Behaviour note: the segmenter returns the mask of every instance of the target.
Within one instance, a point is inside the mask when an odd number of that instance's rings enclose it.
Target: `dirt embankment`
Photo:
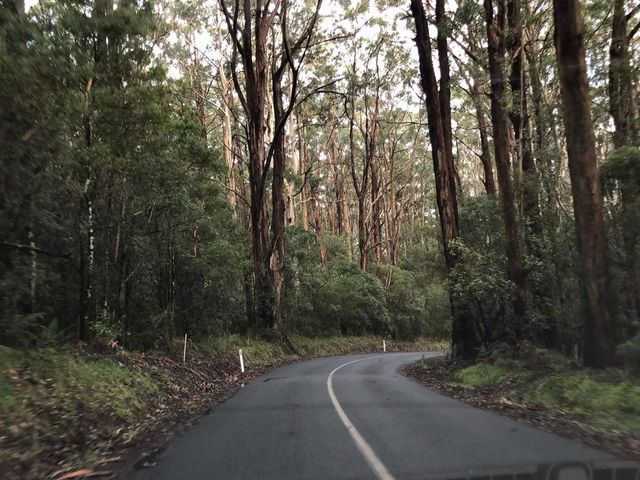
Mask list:
[[[143,464],[174,435],[191,424],[215,404],[228,398],[243,384],[272,367],[293,361],[292,357],[283,356],[270,363],[248,365],[244,374],[240,373],[237,357],[229,352],[192,358],[183,363],[181,358],[135,354],[41,353],[39,357],[30,356],[18,359],[8,369],[10,395],[2,398],[5,407],[0,422],[0,477],[26,479],[111,477],[138,464]],[[59,376],[49,368],[58,369]]]

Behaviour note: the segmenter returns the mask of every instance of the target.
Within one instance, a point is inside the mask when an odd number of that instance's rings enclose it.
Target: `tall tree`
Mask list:
[[[429,27],[422,0],[411,0],[411,11],[416,27],[416,41],[420,63],[421,83],[426,99],[431,147],[436,188],[436,198],[440,221],[442,240],[446,264],[449,271],[456,267],[457,259],[451,245],[459,236],[458,216],[454,164],[451,140],[449,79],[446,40],[446,34],[442,31],[444,18],[444,0],[437,0],[436,10],[438,19],[438,48],[440,59],[441,86],[439,92],[433,64],[431,42],[429,35]],[[477,347],[477,337],[472,321],[456,308],[455,302],[451,301],[453,323],[452,332],[452,343],[455,354],[467,358],[475,356]]]
[[[638,29],[628,32],[628,22],[634,13],[625,11],[625,0],[615,0],[613,12],[608,77],[609,109],[614,126],[613,139],[613,149],[622,149],[626,147],[640,147],[638,119],[639,115],[636,94],[634,86],[634,73],[630,43]],[[640,239],[635,212],[637,208],[635,187],[628,180],[628,174],[619,179],[622,220],[622,233],[625,255],[626,273],[625,288],[630,309],[640,318],[640,260],[637,254],[637,247]]]
[[[268,64],[267,38],[278,11],[268,1],[263,5],[260,0],[253,6],[251,1],[244,1],[240,7],[240,0],[236,0],[230,11],[225,0],[220,0],[220,5],[227,23],[232,42],[231,71],[235,89],[244,111],[246,119],[247,148],[249,155],[248,164],[250,192],[250,228],[252,251],[254,294],[253,306],[255,310],[251,320],[253,328],[274,326],[273,311],[273,291],[269,275],[268,240],[268,219],[265,199],[267,175],[269,168],[267,163],[265,133],[267,128],[266,103]],[[238,55],[242,66],[242,77],[237,73]]]
[[[491,82],[491,113],[495,158],[499,188],[501,209],[505,230],[507,265],[507,277],[515,286],[513,305],[515,318],[512,333],[518,336],[525,307],[526,276],[523,268],[519,229],[517,220],[515,198],[511,176],[510,139],[507,111],[505,105],[505,75],[503,71],[503,65],[505,61],[505,34],[507,30],[507,14],[505,0],[497,0],[497,8],[495,8],[493,0],[484,0],[489,70]]]
[[[272,147],[267,154],[267,166],[269,161],[269,156],[273,157],[272,205],[271,240],[268,255],[274,291],[273,323],[270,327],[281,328],[281,298],[284,276],[285,234],[284,230],[286,209],[285,198],[285,168],[287,159],[285,136],[285,128],[298,99],[298,80],[301,66],[307,53],[322,3],[322,0],[318,0],[310,18],[297,38],[293,41],[289,38],[288,9],[288,0],[282,0],[280,16],[280,30],[282,49],[279,57],[273,56],[271,69],[272,75],[272,101],[274,112],[275,131],[273,137]],[[283,78],[286,72],[290,73],[290,86],[288,94],[288,102],[285,106],[283,87]]]
[[[232,44],[231,70],[236,93],[244,110],[249,157],[249,170],[252,252],[253,265],[255,318],[253,327],[271,329],[278,328],[280,320],[280,301],[284,264],[284,220],[286,207],[284,197],[284,179],[286,155],[285,129],[290,115],[297,101],[299,71],[310,44],[310,40],[318,17],[321,0],[317,1],[313,12],[296,39],[289,38],[288,0],[284,0],[273,3],[269,0],[256,2],[244,1],[241,6],[238,0],[229,8],[225,0],[219,0],[230,33]],[[268,174],[272,170],[272,213],[270,235],[266,197]],[[288,71],[291,77],[288,104],[284,105],[283,78]],[[236,68],[238,54],[241,58],[244,86]],[[266,136],[268,131],[270,135],[268,146]],[[271,46],[268,40],[271,33]]]
[[[505,39],[511,62],[509,77],[509,82],[511,90],[511,104],[509,112],[515,140],[515,155],[518,167],[519,207],[525,222],[524,227],[526,240],[530,240],[531,234],[539,234],[541,229],[538,207],[538,189],[536,168],[532,150],[530,116],[528,110],[528,104],[523,37],[522,0],[509,0],[507,7],[507,12],[509,32]],[[527,246],[531,246],[533,242],[529,241]]]
[[[371,186],[375,157],[377,153],[379,134],[379,117],[381,105],[381,90],[382,86],[379,62],[380,49],[382,41],[375,45],[371,54],[375,63],[375,69],[373,74],[374,84],[372,89],[365,83],[358,82],[357,73],[358,59],[355,51],[352,62],[350,74],[354,77],[351,82],[349,94],[345,100],[345,114],[349,123],[349,160],[352,183],[357,202],[357,234],[360,266],[362,270],[367,271],[369,267],[369,257],[371,233]],[[362,98],[362,111],[358,100],[360,94]],[[359,143],[363,144],[361,151],[357,148]],[[369,67],[367,60],[367,72]]]
[[[605,232],[599,170],[586,67],[584,39],[584,25],[578,0],[553,0],[555,41],[564,114],[564,120],[576,225],[576,232],[584,305],[584,363],[593,367],[611,366],[614,360],[615,324],[616,315],[615,300],[609,269],[607,240]]]
[[[472,82],[470,90],[476,113],[476,119],[480,137],[480,142],[481,150],[480,157],[484,172],[483,183],[488,196],[493,197],[497,197],[497,191],[493,171],[492,161],[488,136],[488,129],[485,110],[483,106],[481,94],[476,83]]]
[[[614,125],[613,144],[615,148],[619,148],[637,143],[638,127],[638,117],[636,96],[634,92],[633,80],[634,76],[631,63],[631,55],[629,44],[633,37],[633,32],[628,32],[628,14],[625,10],[625,0],[614,0],[609,61],[609,96],[610,112]]]

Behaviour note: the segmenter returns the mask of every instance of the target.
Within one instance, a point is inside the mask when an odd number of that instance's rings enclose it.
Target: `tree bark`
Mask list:
[[[517,338],[520,333],[520,326],[525,308],[525,299],[526,279],[522,264],[522,260],[519,231],[515,207],[515,200],[511,177],[510,144],[507,112],[504,105],[505,77],[502,67],[505,57],[505,41],[501,36],[506,30],[506,16],[504,0],[498,0],[498,12],[495,14],[492,0],[484,0],[484,4],[488,47],[489,71],[491,82],[491,114],[493,131],[495,158],[500,194],[501,211],[505,228],[505,236],[507,263],[507,277],[515,286],[514,298],[512,304],[515,319],[510,333]]]
[[[632,145],[638,143],[637,134],[636,103],[633,86],[633,71],[631,67],[631,55],[629,49],[629,39],[627,31],[627,19],[624,6],[625,0],[613,0],[614,4],[610,52],[609,77],[609,93],[610,111],[614,125],[613,143],[615,148]]]
[[[308,215],[309,207],[309,186],[307,181],[303,178],[303,184],[300,191],[301,198],[300,202],[301,208],[302,226],[305,231],[309,231],[309,213]],[[302,135],[301,130],[298,134],[298,138],[300,155],[301,170],[306,174],[308,167],[308,155],[307,148]]]
[[[327,248],[325,240],[324,242],[324,237],[322,221],[322,215],[319,201],[318,200],[318,193],[316,185],[312,185],[310,189],[311,193],[311,206],[313,226],[319,241],[320,257],[320,262],[324,265],[327,259]]]
[[[366,203],[370,173],[370,162],[371,158],[368,154],[368,146],[363,159],[362,173],[359,180],[356,168],[355,123],[355,98],[350,98],[350,112],[348,112],[349,122],[349,148],[351,176],[357,200],[357,223],[359,262],[360,268],[364,271],[368,271],[368,257],[367,253],[368,241],[368,236],[366,224]],[[365,144],[368,145],[366,134],[365,136]],[[355,59],[354,61],[354,74],[355,72]]]
[[[371,173],[371,227],[373,239],[374,260],[377,267],[382,263],[383,256],[382,241],[382,230],[381,217],[382,213],[380,204],[381,200],[379,172],[380,172],[380,165],[375,165],[375,156],[374,158]]]
[[[640,146],[638,138],[637,105],[633,82],[634,75],[631,63],[631,56],[627,26],[627,17],[624,0],[614,0],[610,53],[609,76],[609,93],[610,113],[614,122],[613,144],[615,149],[630,146]],[[636,313],[636,317],[640,316],[640,285],[638,281],[640,277],[640,260],[636,254],[638,240],[636,230],[630,223],[634,221],[634,203],[635,195],[623,181],[620,184],[620,200],[622,207],[622,216],[627,220],[622,223],[622,233],[624,248],[627,257],[625,262],[626,278],[625,288],[627,295],[629,308]]]
[[[439,92],[434,71],[427,19],[421,0],[411,0],[411,10],[416,26],[416,41],[419,57],[422,89],[425,93],[436,190],[436,200],[439,214],[443,247],[446,265],[450,273],[458,261],[450,245],[459,237],[458,217],[454,168],[451,147],[448,143],[446,131],[451,131],[451,126],[445,127],[447,113],[443,116],[441,108],[442,103],[448,103],[444,108],[449,108],[447,91]],[[452,343],[454,354],[466,358],[474,357],[477,353],[478,339],[471,319],[461,314],[452,297],[450,288],[451,307],[453,323],[452,332]],[[443,24],[439,22],[439,46],[447,57],[446,38],[441,30]],[[445,79],[445,91],[447,87],[448,72],[441,72],[441,78]],[[448,68],[448,60],[440,59],[441,68]],[[442,0],[438,0],[437,12],[444,8]],[[441,45],[444,40],[445,46]]]
[[[282,129],[280,134],[276,133],[274,140],[273,161],[271,239],[269,266],[272,277],[274,293],[274,302],[272,319],[273,324],[266,326],[271,329],[281,324],[281,295],[284,278],[284,258],[285,244],[284,231],[286,207],[284,190],[285,184],[284,174],[286,161],[285,138],[284,132]],[[286,121],[285,110],[283,105],[282,78],[283,69],[274,70],[272,81],[272,97],[274,113],[274,120],[276,125]]]
[[[576,225],[576,232],[584,305],[584,364],[593,367],[607,367],[614,363],[615,328],[615,298],[609,270],[607,238],[605,234],[600,177],[597,157],[585,58],[584,27],[578,0],[554,0],[555,41],[564,114],[565,130]]]
[[[470,90],[476,113],[476,119],[479,131],[481,148],[480,159],[483,166],[483,182],[487,195],[491,197],[496,197],[497,191],[493,171],[488,134],[485,112],[482,103],[481,94],[476,83],[474,81],[470,87]]]
[[[447,19],[445,13],[445,0],[436,0],[435,5],[435,18],[437,29],[437,47],[440,77],[440,85],[438,94],[442,127],[444,139],[444,147],[447,161],[453,171],[454,181],[457,173],[455,167],[453,151],[453,140],[451,116],[450,68],[447,35]],[[452,207],[457,217],[457,198],[455,194],[455,185],[453,185],[454,193],[451,197]]]
[[[233,107],[233,96],[231,90],[231,82],[227,78],[222,65],[219,70],[219,81],[221,90],[223,117],[223,154],[227,170],[227,178],[228,200],[233,209],[235,215],[237,203],[235,174],[234,163],[232,128],[233,120],[231,111]]]
[[[228,9],[225,0],[219,2],[234,42],[232,57],[232,74],[234,86],[246,115],[250,198],[250,225],[254,288],[254,298],[252,303],[255,310],[250,328],[257,329],[273,324],[273,290],[269,273],[268,242],[268,219],[265,201],[266,172],[265,137],[266,128],[267,56],[266,48],[267,36],[275,13],[264,11],[260,1],[254,8],[248,0],[242,1],[242,7],[237,0],[231,13]],[[235,70],[238,54],[243,67],[243,86]],[[239,15],[243,17],[243,26],[239,27],[238,20]]]
[[[527,110],[526,79],[524,65],[524,46],[522,40],[523,33],[521,0],[509,0],[508,7],[508,21],[509,25],[508,48],[511,59],[511,68],[509,80],[512,99],[509,115],[513,127],[516,146],[516,151],[520,169],[518,174],[520,193],[520,206],[526,227],[525,232],[525,238],[529,240],[530,234],[537,235],[541,234],[541,224],[538,193],[539,189],[539,183],[531,145],[531,129],[529,115]],[[532,241],[527,245],[533,245]]]

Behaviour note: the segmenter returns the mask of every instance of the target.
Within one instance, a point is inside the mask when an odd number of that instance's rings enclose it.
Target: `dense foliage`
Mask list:
[[[184,332],[196,338],[237,334],[365,335],[372,334],[407,340],[422,336],[448,338],[457,322],[466,321],[475,353],[498,342],[514,343],[524,339],[574,355],[582,355],[589,326],[584,321],[582,254],[576,247],[576,216],[562,112],[564,107],[554,46],[552,1],[540,0],[510,11],[499,60],[487,45],[485,14],[492,3],[467,0],[426,5],[425,19],[439,34],[423,43],[440,56],[438,82],[445,70],[452,78],[428,92],[414,42],[418,15],[425,2],[280,2],[274,12],[253,10],[248,21],[264,26],[264,49],[247,56],[240,39],[246,26],[231,1],[43,0],[34,2],[8,1],[0,6],[0,342],[13,345],[45,345],[71,340],[116,342],[130,348],[162,348]],[[582,1],[594,132],[602,176],[604,215],[612,277],[611,290],[617,306],[614,341],[624,362],[636,359],[640,306],[640,156],[638,148],[639,53],[638,11],[625,1]],[[501,161],[494,109],[504,107],[508,156]],[[265,64],[263,90],[251,91],[252,62]],[[505,92],[496,104],[495,68],[503,69]],[[444,145],[434,147],[434,118],[442,121]],[[429,160],[438,147],[449,157],[448,163]],[[434,115],[432,93],[440,94],[438,115]],[[623,12],[626,41],[619,35]],[[447,222],[455,220],[455,227],[447,237]]]

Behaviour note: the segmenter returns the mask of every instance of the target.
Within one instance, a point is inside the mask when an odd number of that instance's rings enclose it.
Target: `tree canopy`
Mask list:
[[[401,1],[163,0],[7,0],[0,7],[0,342],[25,346],[74,341],[110,340],[131,348],[159,348],[184,332],[196,337],[251,333],[287,343],[287,335],[378,334],[407,340],[422,336],[451,338],[454,355],[472,357],[495,344],[526,340],[581,357],[592,367],[614,364],[618,344],[628,346],[640,328],[640,225],[638,205],[640,178],[640,9],[630,0],[411,0]]]

